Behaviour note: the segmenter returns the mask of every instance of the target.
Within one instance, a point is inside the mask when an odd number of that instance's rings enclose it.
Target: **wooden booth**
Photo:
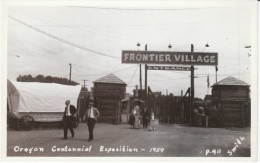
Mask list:
[[[122,99],[121,104],[121,123],[128,123],[129,119],[129,114],[131,113],[132,107],[132,103],[133,99],[132,95],[131,95],[128,93],[127,92],[124,99]]]
[[[219,108],[220,108],[223,119],[222,118],[223,122],[222,126],[225,127],[239,127],[250,126],[250,86],[246,83],[233,77],[227,77],[212,86],[212,102]]]
[[[82,87],[79,95],[78,104],[77,108],[78,110],[79,121],[82,122],[84,121],[84,116],[86,113],[86,111],[88,107],[90,98],[91,98],[91,92],[89,92],[87,88]]]
[[[109,75],[103,77],[93,82],[94,84],[94,97],[97,101],[97,106],[100,112],[100,117],[98,121],[99,122],[115,124],[118,124],[121,120],[121,103],[122,99],[124,99],[126,91],[126,85],[123,81],[113,74],[109,74]]]

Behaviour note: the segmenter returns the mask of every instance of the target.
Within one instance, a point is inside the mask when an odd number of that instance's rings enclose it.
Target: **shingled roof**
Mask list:
[[[105,76],[94,81],[94,83],[109,83],[118,84],[122,84],[126,85],[126,83],[124,82],[116,76],[114,74],[110,74],[106,76]]]
[[[222,80],[217,83],[216,83],[211,87],[219,85],[224,86],[222,85],[237,86],[249,86],[248,84],[243,81],[230,76]]]

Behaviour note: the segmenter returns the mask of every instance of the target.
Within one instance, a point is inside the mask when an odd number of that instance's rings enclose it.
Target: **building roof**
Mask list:
[[[126,85],[126,83],[124,82],[116,76],[114,74],[110,74],[106,76],[105,76],[94,81],[94,83],[109,83],[118,84],[122,84]]]
[[[222,86],[226,85],[229,86],[249,86],[249,84],[248,84],[243,81],[230,76],[222,80],[217,83],[215,83],[212,87],[221,85]]]

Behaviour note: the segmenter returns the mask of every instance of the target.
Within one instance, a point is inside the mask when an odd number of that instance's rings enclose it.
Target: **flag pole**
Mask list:
[[[216,84],[217,82],[217,75],[218,67],[216,65],[215,70],[216,74],[215,72],[216,75]]]
[[[209,89],[210,85],[209,80],[209,75],[208,73],[207,80],[207,93],[209,96]]]

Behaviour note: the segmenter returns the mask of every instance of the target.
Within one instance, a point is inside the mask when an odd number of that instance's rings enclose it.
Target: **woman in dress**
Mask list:
[[[133,110],[133,112],[135,119],[134,128],[138,128],[136,129],[140,128],[140,118],[139,120],[140,110],[138,105],[137,103]]]

